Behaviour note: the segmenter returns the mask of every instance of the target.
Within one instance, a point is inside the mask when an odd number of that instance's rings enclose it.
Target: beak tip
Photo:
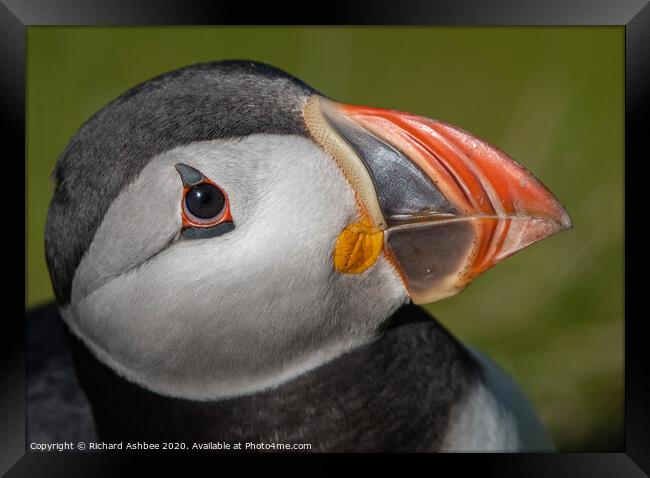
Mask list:
[[[535,242],[559,233],[569,230],[573,228],[573,223],[570,217],[564,208],[562,208],[561,213],[554,217],[544,219],[538,223],[538,230],[539,238],[534,241]],[[534,225],[529,227],[535,229]]]
[[[556,234],[572,228],[573,226],[572,220],[566,210],[560,206],[559,211],[551,217],[547,217],[534,216],[511,222],[512,233],[508,233],[499,253],[495,255],[490,263],[492,265],[498,263],[529,246]]]
[[[571,230],[574,226],[572,219],[566,211],[564,211],[565,213],[562,218],[560,222],[560,227],[561,225],[560,231]]]
[[[565,207],[563,207],[556,199],[557,210],[557,214],[554,220],[557,224],[557,232],[561,232],[567,230],[573,229],[573,222],[568,212]]]

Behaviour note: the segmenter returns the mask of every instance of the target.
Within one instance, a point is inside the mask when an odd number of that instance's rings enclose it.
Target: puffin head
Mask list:
[[[78,130],[59,159],[54,173],[55,189],[46,224],[46,254],[52,282],[66,324],[99,360],[127,379],[159,394],[202,400],[245,394],[271,387],[374,339],[380,324],[405,302],[426,303],[456,294],[486,269],[530,244],[572,225],[566,212],[549,191],[525,169],[491,145],[450,124],[396,111],[346,105],[327,98],[301,81],[269,65],[245,61],[226,61],[191,66],[154,78],[130,90],[100,110]]]

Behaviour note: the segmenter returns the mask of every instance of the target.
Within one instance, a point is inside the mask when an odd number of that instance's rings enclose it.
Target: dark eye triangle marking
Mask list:
[[[184,230],[181,234],[180,239],[203,239],[216,237],[224,234],[234,230],[235,226],[232,222],[225,222],[217,225],[213,227],[207,228],[188,228]]]
[[[180,175],[183,182],[184,187],[191,187],[201,183],[206,180],[205,176],[199,171],[192,167],[182,163],[178,163],[174,166]]]

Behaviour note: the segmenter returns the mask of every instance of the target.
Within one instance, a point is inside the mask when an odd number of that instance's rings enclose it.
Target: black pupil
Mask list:
[[[215,217],[222,211],[225,201],[223,194],[218,188],[211,184],[205,183],[191,187],[186,196],[186,205],[188,210],[195,216],[202,219],[210,219]]]

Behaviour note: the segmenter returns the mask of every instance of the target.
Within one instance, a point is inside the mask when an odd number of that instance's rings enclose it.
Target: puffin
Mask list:
[[[196,64],[165,73],[130,89],[98,111],[73,135],[53,170],[54,191],[46,219],[46,259],[70,358],[66,392],[51,390],[61,414],[72,400],[77,419],[87,399],[87,431],[105,442],[176,443],[184,450],[224,444],[243,450],[372,451],[549,451],[554,445],[526,395],[501,368],[481,352],[463,344],[420,306],[458,294],[483,272],[518,251],[572,225],[567,211],[540,181],[498,148],[451,124],[395,110],[353,105],[336,101],[280,69],[256,61],[230,60]],[[33,413],[35,427],[46,423]]]

